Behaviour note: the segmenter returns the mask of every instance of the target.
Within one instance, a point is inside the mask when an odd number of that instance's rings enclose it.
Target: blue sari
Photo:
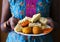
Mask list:
[[[32,17],[33,15],[37,13],[42,13],[40,14],[44,17],[49,17],[50,4],[50,0],[8,0],[9,4],[10,4],[10,8],[12,16],[16,18],[22,19],[26,16]],[[52,38],[50,34],[42,36],[36,36],[34,37],[30,36],[26,36],[18,34],[13,31],[10,31],[7,38],[6,42],[52,42]]]

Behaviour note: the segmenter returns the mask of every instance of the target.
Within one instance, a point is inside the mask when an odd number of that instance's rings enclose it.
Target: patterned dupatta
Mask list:
[[[26,16],[31,17],[35,14],[36,14],[36,4],[38,0],[26,0]]]

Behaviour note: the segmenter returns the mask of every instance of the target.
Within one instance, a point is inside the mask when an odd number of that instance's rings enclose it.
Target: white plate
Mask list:
[[[53,27],[51,31],[50,29],[50,31],[46,33],[36,34],[23,34],[25,33],[14,31],[18,34],[19,34],[27,36],[40,36],[45,35],[49,33],[53,30]],[[51,28],[51,27],[47,25],[47,28]]]

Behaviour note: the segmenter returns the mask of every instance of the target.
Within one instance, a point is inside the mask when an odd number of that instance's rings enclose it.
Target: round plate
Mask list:
[[[18,32],[14,30],[17,34],[19,34],[27,36],[39,36],[46,35],[52,31],[54,29],[52,28],[51,27],[47,25],[47,27],[48,28],[44,29],[43,33],[39,34],[25,34],[21,32]]]

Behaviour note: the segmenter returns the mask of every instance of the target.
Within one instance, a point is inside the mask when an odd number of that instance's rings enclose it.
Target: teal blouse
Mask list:
[[[50,0],[8,0],[9,4],[10,4],[10,8],[12,16],[16,18],[22,19],[26,16],[32,17],[33,15],[37,13],[42,13],[40,14],[44,17],[49,17],[50,4]],[[13,31],[12,31],[10,32],[9,32],[6,42],[52,42],[52,39],[50,35],[39,36],[35,37],[34,38],[30,36],[26,36],[18,34]]]
[[[25,17],[26,16],[32,17],[33,15],[40,12],[42,16],[47,17],[49,16],[50,4],[50,0],[8,0],[10,4],[10,7],[12,15],[16,18],[20,18],[21,19]]]

